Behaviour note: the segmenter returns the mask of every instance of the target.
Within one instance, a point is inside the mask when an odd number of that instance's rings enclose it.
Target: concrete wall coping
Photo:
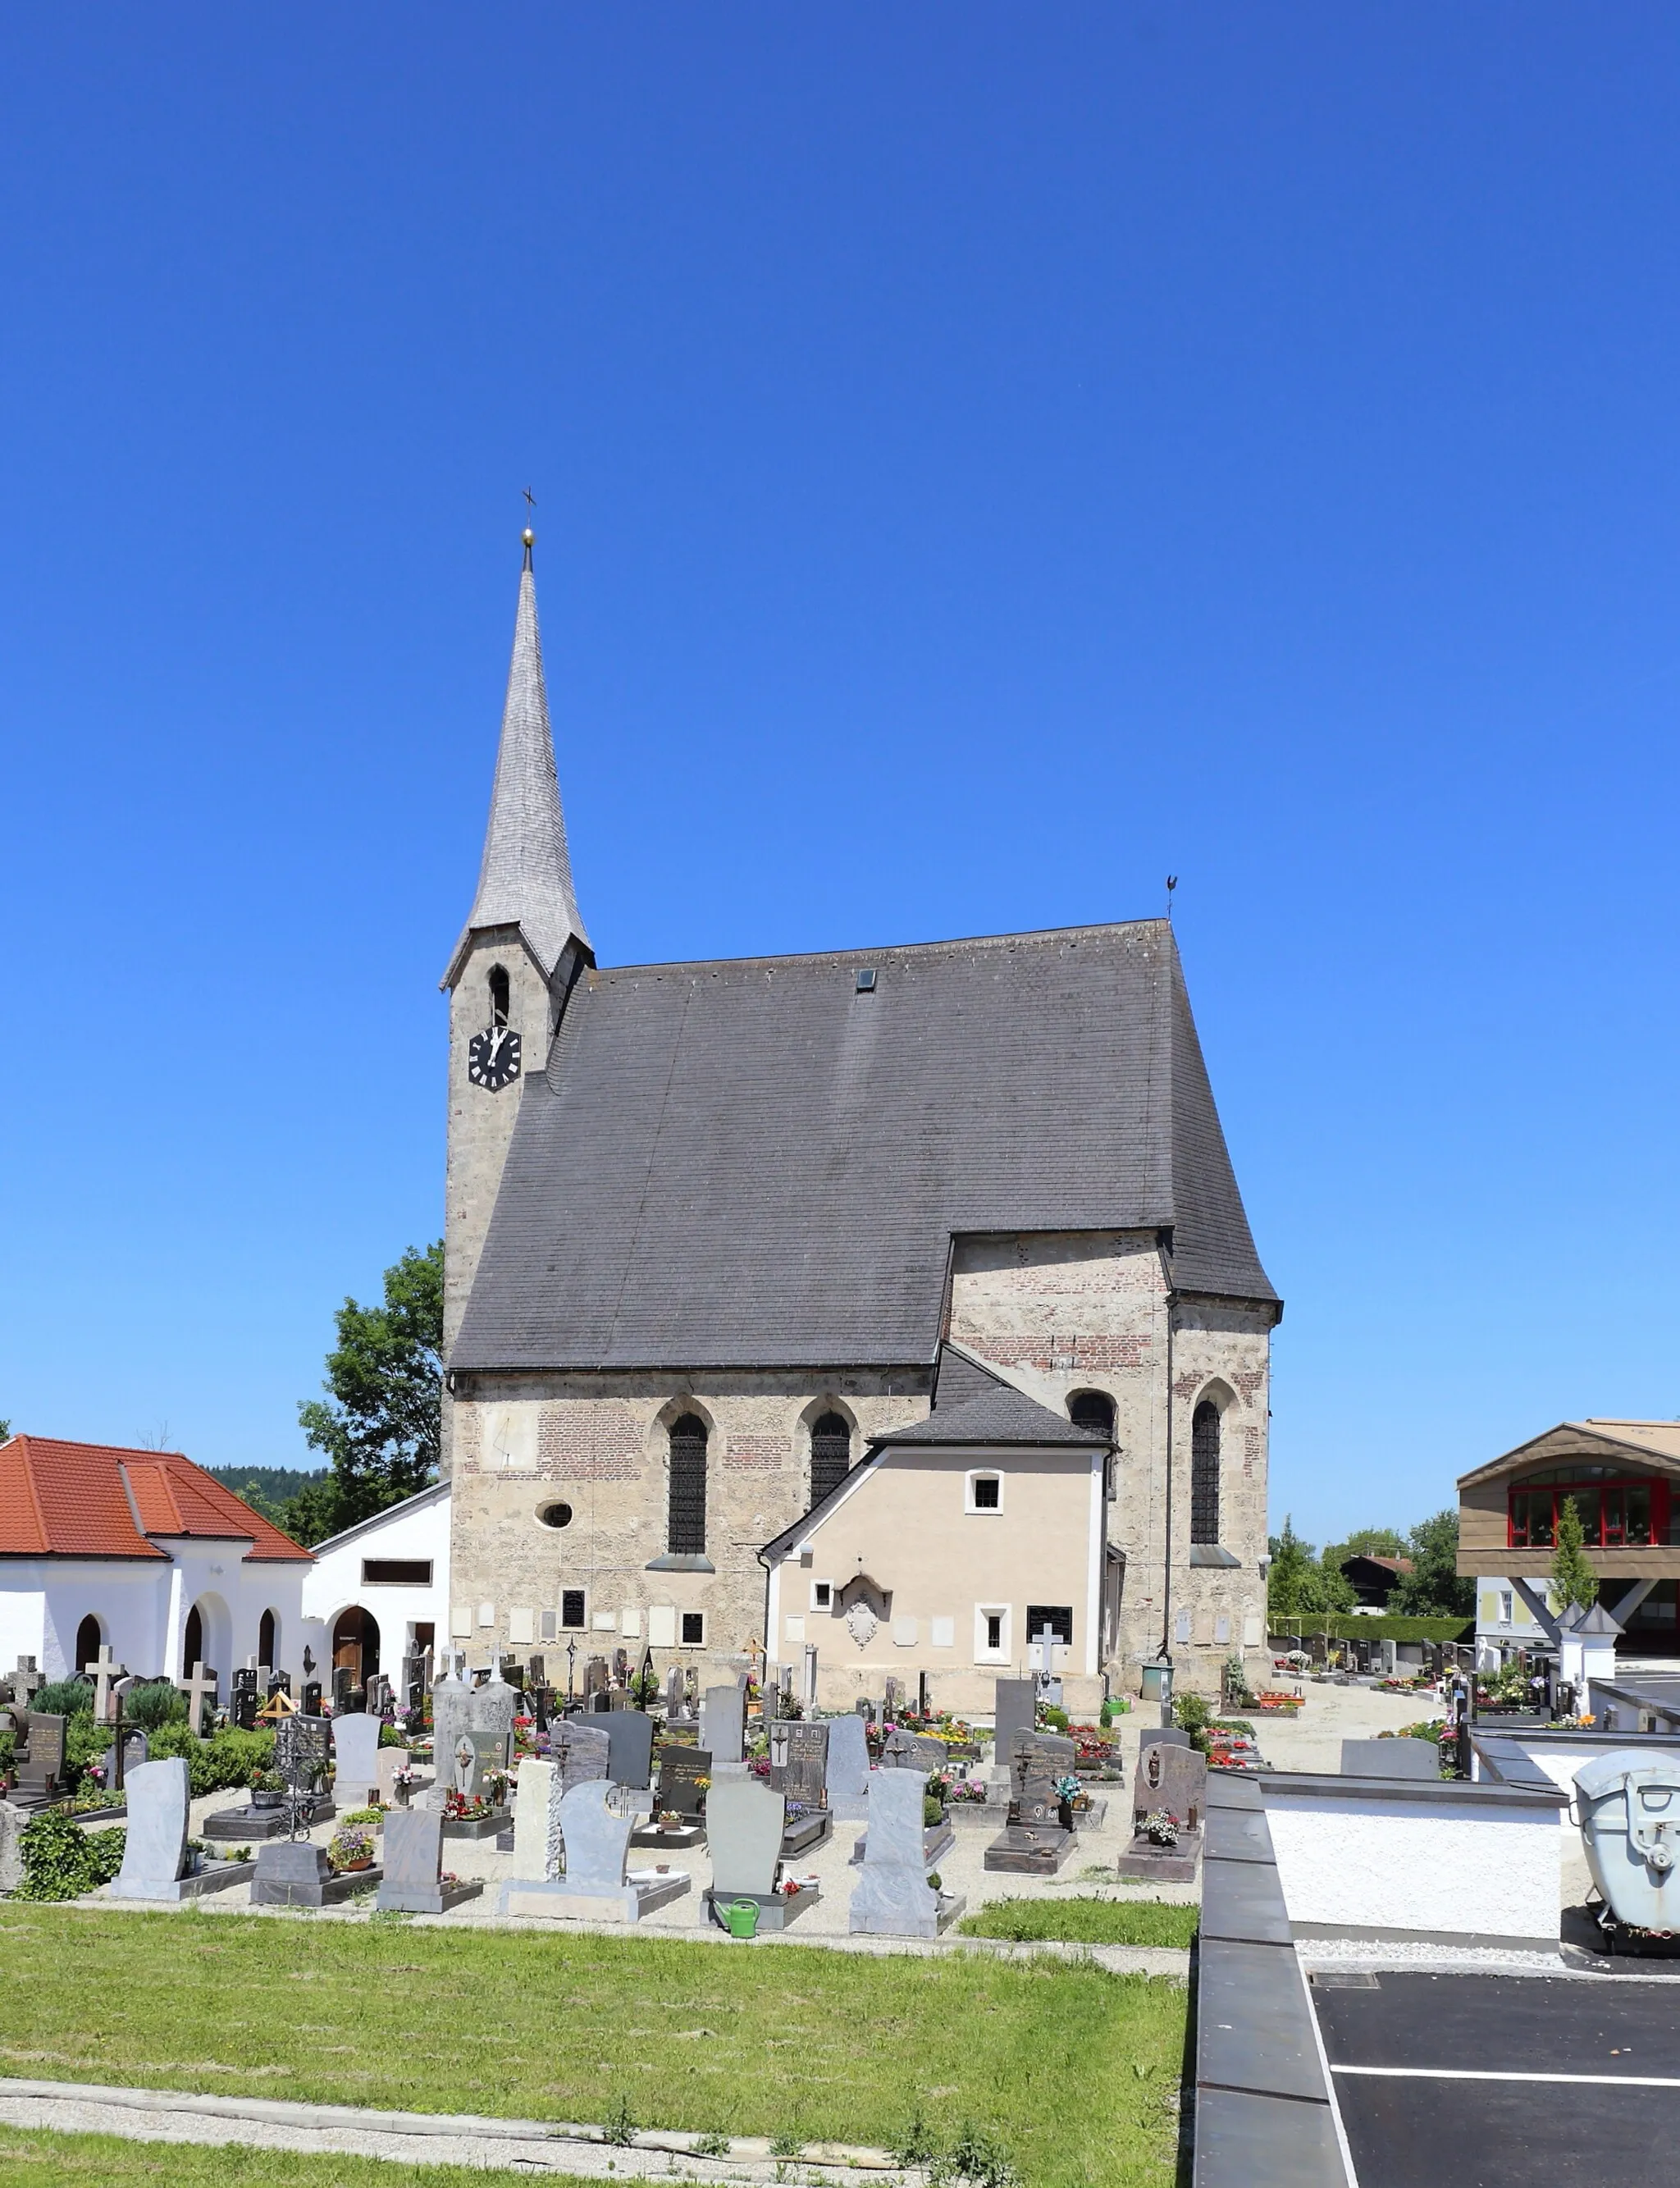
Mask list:
[[[1568,1806],[1568,1796],[1548,1780],[1544,1785],[1469,1780],[1429,1781],[1345,1777],[1339,1774],[1270,1772],[1262,1779],[1263,1800],[1318,1800],[1366,1805],[1388,1805],[1397,1802],[1439,1807],[1470,1806],[1490,1808],[1521,1809],[1560,1808]]]

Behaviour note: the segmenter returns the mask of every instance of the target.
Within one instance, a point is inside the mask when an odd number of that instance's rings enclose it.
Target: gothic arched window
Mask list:
[[[810,1503],[814,1507],[839,1486],[851,1468],[851,1429],[845,1418],[835,1412],[824,1413],[813,1424],[811,1431]]]
[[[1194,1543],[1217,1543],[1219,1537],[1220,1502],[1221,1418],[1219,1408],[1213,1401],[1205,1400],[1197,1406],[1192,1418],[1192,1451],[1191,1541]]]
[[[510,986],[509,974],[504,967],[497,965],[491,968],[488,977],[490,1021],[493,1027],[500,1028],[508,1024],[510,1005]]]
[[[668,1551],[676,1554],[703,1554],[706,1548],[707,1427],[697,1416],[686,1413],[672,1424],[669,1432],[669,1479]]]

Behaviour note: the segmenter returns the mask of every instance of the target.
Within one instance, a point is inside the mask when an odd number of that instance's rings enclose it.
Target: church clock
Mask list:
[[[472,1036],[469,1046],[468,1075],[472,1084],[491,1091],[499,1091],[518,1077],[521,1068],[521,1040],[519,1033],[504,1026],[488,1029]]]

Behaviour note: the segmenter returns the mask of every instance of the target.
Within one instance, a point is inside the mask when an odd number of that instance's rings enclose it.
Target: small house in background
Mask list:
[[[99,1446],[19,1434],[0,1446],[0,1666],[30,1655],[48,1681],[71,1676],[99,1659],[103,1646],[132,1673],[183,1679],[200,1660],[217,1673],[221,1700],[228,1700],[232,1671],[251,1658],[301,1677],[303,1645],[302,1593],[313,1556],[183,1453]]]
[[[448,1634],[450,1488],[441,1481],[316,1545],[302,1598],[307,1640],[319,1677],[330,1692],[330,1672],[349,1671],[353,1687],[361,1687],[381,1670],[395,1682],[403,1657],[442,1647]],[[471,1607],[464,1607],[455,1621],[471,1629],[463,1640],[476,1638]]]
[[[1113,1447],[1108,1438],[1044,1407],[950,1345],[941,1353],[934,1407],[927,1418],[873,1438],[862,1460],[805,1514],[760,1551],[768,1571],[767,1653],[771,1663],[791,1664],[803,1690],[807,1649],[815,1649],[816,1700],[821,1707],[846,1707],[860,1696],[881,1697],[891,1676],[915,1697],[925,1674],[930,1706],[990,1714],[997,1681],[1037,1668],[1039,1638],[1047,1626],[1052,1634],[1052,1668],[1074,1715],[1094,1715],[1103,1696],[1102,1666],[1115,1648],[1123,1561],[1107,1539],[1105,1481]]]
[[[1586,1556],[1600,1581],[1598,1602],[1621,1629],[1621,1653],[1646,1656],[1680,1655],[1676,1585],[1680,1584],[1680,1421],[1591,1418],[1559,1424],[1459,1479],[1459,1572],[1476,1581],[1476,1632],[1479,1651],[1490,1657],[1514,1646],[1557,1646],[1558,1631],[1547,1587],[1564,1503],[1572,1499],[1581,1520]]]
[[[1407,1558],[1361,1553],[1343,1560],[1339,1569],[1353,1589],[1360,1609],[1386,1610],[1388,1595],[1412,1570],[1412,1561]]]

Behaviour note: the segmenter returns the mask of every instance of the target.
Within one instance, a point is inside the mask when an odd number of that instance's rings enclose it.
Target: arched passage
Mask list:
[[[350,1671],[352,1686],[364,1686],[380,1669],[380,1628],[373,1615],[359,1605],[352,1605],[341,1612],[333,1627],[332,1662],[335,1672]]]
[[[279,1639],[278,1621],[273,1609],[267,1609],[262,1613],[259,1621],[257,1654],[259,1664],[273,1668],[278,1665],[277,1649]]]
[[[82,1672],[98,1660],[104,1638],[99,1619],[91,1612],[81,1621],[76,1632],[75,1658],[71,1669],[73,1674]]]
[[[231,1619],[225,1602],[215,1593],[206,1593],[189,1608],[184,1625],[179,1677],[189,1677],[195,1664],[201,1661],[225,1680],[231,1672]]]

